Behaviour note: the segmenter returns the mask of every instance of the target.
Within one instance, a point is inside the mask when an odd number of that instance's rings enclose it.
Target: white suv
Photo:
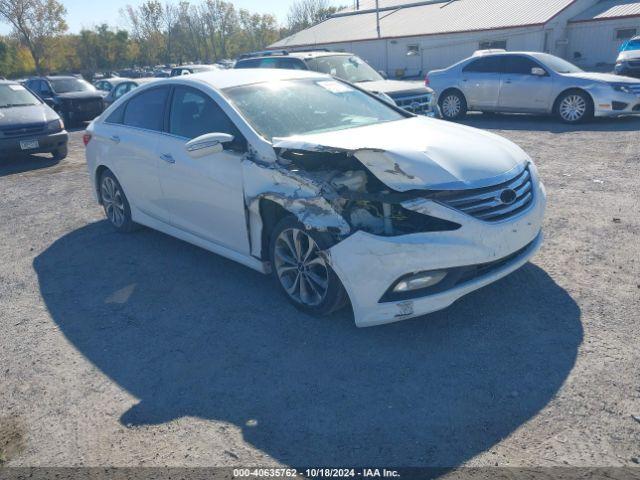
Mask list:
[[[406,319],[442,309],[464,295],[507,275],[527,262],[541,245],[546,194],[531,158],[515,144],[487,132],[411,114],[341,80],[313,72],[269,69],[238,70],[190,75],[144,85],[120,99],[90,125],[84,137],[89,172],[97,198],[115,229],[128,232],[138,223],[170,234],[267,274],[271,271],[289,300],[306,312],[325,315],[351,302],[357,326],[366,326]]]

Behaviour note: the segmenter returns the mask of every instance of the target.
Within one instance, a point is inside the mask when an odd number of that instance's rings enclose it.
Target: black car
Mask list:
[[[67,156],[68,135],[58,114],[19,83],[7,81],[0,81],[0,155],[7,155],[21,153],[51,153],[55,159],[60,160]]]
[[[89,121],[100,115],[104,111],[103,93],[99,92],[92,84],[72,76],[50,76],[29,79],[25,82],[25,86],[40,97],[52,108],[56,111],[68,126],[78,122]]]

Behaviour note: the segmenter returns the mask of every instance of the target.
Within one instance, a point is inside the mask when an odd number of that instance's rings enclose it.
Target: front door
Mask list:
[[[156,153],[161,160],[159,175],[163,194],[163,206],[170,214],[173,225],[187,232],[244,254],[249,254],[250,250],[248,236],[243,191],[242,160],[246,152],[246,141],[229,118],[209,95],[197,89],[184,86],[176,86],[170,104],[168,133],[159,140]],[[222,152],[195,159],[188,154],[185,145],[188,141],[206,133],[227,133],[234,136],[234,141],[227,144]]]
[[[537,68],[545,70],[542,66],[530,58],[520,55],[506,55],[504,59],[504,71],[502,76],[499,100],[499,110],[509,112],[543,112],[550,111],[553,79],[548,72],[544,75],[532,75],[532,69]]]

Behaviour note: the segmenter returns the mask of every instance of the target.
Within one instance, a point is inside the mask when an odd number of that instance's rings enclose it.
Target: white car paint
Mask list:
[[[505,139],[486,132],[433,119],[413,117],[392,122],[325,133],[267,140],[258,134],[221,92],[224,88],[262,82],[312,78],[322,82],[330,77],[312,72],[270,69],[237,69],[165,79],[133,91],[116,102],[87,128],[92,137],[86,149],[87,165],[98,201],[98,169],[109,168],[119,180],[130,202],[134,221],[197,245],[267,274],[271,266],[262,249],[261,236],[264,225],[259,202],[269,200],[285,208],[308,228],[333,233],[337,243],[323,253],[348,292],[357,326],[369,326],[402,320],[445,308],[463,295],[499,279],[526,263],[540,247],[546,194],[533,163],[524,151]],[[327,182],[299,169],[282,168],[280,156],[289,149],[311,152],[341,152],[356,159],[373,175],[397,193],[424,190],[425,194],[399,203],[407,210],[457,223],[461,227],[452,231],[417,232],[399,235],[374,234],[355,227],[339,210],[343,204]],[[248,153],[224,151],[196,159],[188,155],[183,138],[104,122],[123,103],[146,90],[161,85],[189,85],[210,96],[222,109],[248,141]],[[520,212],[495,222],[484,221],[429,196],[429,192],[444,189],[459,193],[502,183],[527,170],[531,173],[531,201]],[[380,302],[382,296],[397,278],[416,272],[487,264],[501,259],[497,268],[441,292],[409,300]]]

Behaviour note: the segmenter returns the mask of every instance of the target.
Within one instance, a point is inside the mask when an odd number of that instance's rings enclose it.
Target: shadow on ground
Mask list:
[[[52,167],[60,163],[60,161],[53,158],[48,154],[37,155],[33,154],[24,154],[20,155],[13,155],[10,157],[6,157],[0,156],[0,177],[36,170]]]
[[[461,123],[478,128],[490,130],[511,130],[544,131],[554,133],[581,132],[609,132],[632,131],[640,131],[640,116],[630,116],[618,118],[596,118],[589,122],[575,125],[566,124],[553,117],[523,114],[488,114],[470,113]]]
[[[367,329],[356,329],[349,311],[322,320],[306,316],[291,308],[268,278],[232,262],[172,238],[144,229],[132,235],[115,234],[104,221],[71,232],[55,242],[34,261],[43,297],[54,321],[77,349],[120,386],[141,400],[121,417],[122,424],[135,426],[157,424],[187,415],[230,422],[242,428],[246,442],[288,465],[336,465],[455,466],[490,448],[540,411],[556,394],[572,368],[582,336],[580,311],[574,300],[541,269],[531,264],[496,284],[466,297],[448,310],[416,320]]]

